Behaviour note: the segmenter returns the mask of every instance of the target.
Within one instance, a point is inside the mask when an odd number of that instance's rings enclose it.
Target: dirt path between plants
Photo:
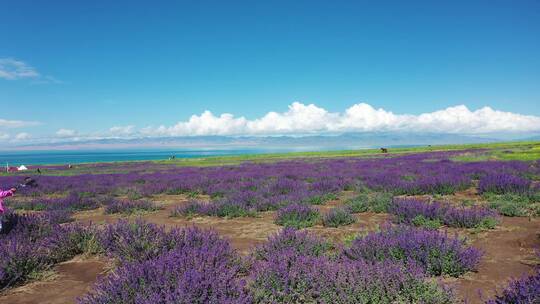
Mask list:
[[[513,277],[516,278],[524,274],[533,270],[533,265],[538,262],[535,259],[535,250],[540,248],[540,218],[531,219],[520,217],[503,217],[501,225],[493,231],[483,232],[471,237],[473,246],[484,251],[484,255],[479,266],[478,272],[466,274],[465,276],[452,282],[455,285],[457,293],[461,296],[468,299],[470,304],[483,303],[479,291],[481,290],[485,300],[494,294],[496,288],[500,289],[504,287],[509,279]]]
[[[76,298],[87,292],[92,286],[98,276],[104,272],[106,268],[104,262],[96,258],[84,259],[77,258],[60,264],[54,267],[54,273],[51,278],[44,281],[34,282],[10,290],[0,296],[0,303],[11,304],[58,304],[75,303]]]

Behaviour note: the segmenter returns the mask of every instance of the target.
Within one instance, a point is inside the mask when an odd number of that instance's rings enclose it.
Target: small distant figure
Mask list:
[[[72,169],[74,167],[70,164],[68,164],[68,169]]]
[[[388,153],[388,149],[386,148],[381,147],[380,149],[382,153]]]
[[[38,186],[37,181],[30,177],[25,177],[22,184],[19,185],[14,188],[16,188],[20,187],[24,188],[25,187],[29,187],[34,188]]]
[[[37,168],[36,172],[39,174],[41,174],[41,172],[40,168]]]

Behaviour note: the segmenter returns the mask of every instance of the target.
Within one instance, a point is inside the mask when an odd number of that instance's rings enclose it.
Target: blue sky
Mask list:
[[[170,131],[174,126],[208,110],[218,117],[225,112],[254,121],[273,110],[286,116],[295,101],[341,115],[352,106],[363,102],[396,114],[420,115],[464,104],[475,115],[474,111],[485,106],[501,111],[529,115],[520,125],[539,123],[540,105],[540,1],[381,1],[377,4],[359,1],[185,1],[135,3],[125,1],[12,1],[0,7],[0,59],[4,58],[4,68],[13,70],[14,61],[19,62],[28,73],[15,77],[0,73],[0,137],[14,139],[20,132],[32,137],[54,136],[60,129],[69,130],[63,135],[105,134],[112,127],[134,126],[125,134],[150,126],[155,127],[149,134],[187,134],[192,125],[182,125],[182,133]],[[9,127],[5,121],[39,122]],[[162,124],[167,131],[156,131]],[[243,123],[232,120],[218,123]]]

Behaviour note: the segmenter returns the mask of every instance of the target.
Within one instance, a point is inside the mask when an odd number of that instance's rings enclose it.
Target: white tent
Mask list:
[[[20,171],[24,171],[29,169],[25,166],[23,165],[22,165],[18,167],[17,170]]]

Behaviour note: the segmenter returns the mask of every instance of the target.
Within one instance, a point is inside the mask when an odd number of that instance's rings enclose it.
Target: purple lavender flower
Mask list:
[[[138,212],[145,212],[154,211],[158,209],[158,208],[153,202],[144,200],[131,201],[117,200],[113,200],[107,204],[105,208],[105,213],[108,214],[117,214],[115,213],[132,214]]]
[[[500,294],[495,296],[495,298],[487,301],[486,304],[503,304],[526,303],[540,303],[540,271],[533,275],[525,276],[519,279],[511,280],[508,285]]]
[[[454,237],[449,237],[446,233],[407,226],[398,226],[394,227],[386,226],[379,232],[372,232],[353,241],[351,247],[344,249],[342,257],[353,260],[384,261],[388,260],[395,261],[400,261],[407,264],[414,264],[420,266],[430,275],[440,275],[444,274],[457,277],[469,271],[475,271],[482,255],[480,251],[472,247],[467,247],[464,241]]]
[[[207,303],[252,303],[250,296],[246,291],[244,282],[241,278],[243,268],[239,258],[226,241],[220,239],[215,233],[203,231],[196,229],[188,229],[175,231],[170,238],[177,241],[174,248],[155,257],[139,263],[128,263],[118,269],[112,274],[102,279],[94,286],[94,290],[79,299],[78,304],[92,303]]]
[[[396,223],[414,224],[419,217],[429,221],[436,221],[452,227],[467,228],[483,227],[490,228],[498,222],[498,216],[495,211],[485,208],[476,206],[472,207],[454,207],[448,203],[432,202],[432,203],[416,199],[407,199],[401,198],[399,199],[394,199],[388,211],[395,216]]]
[[[264,244],[255,248],[253,255],[257,260],[269,260],[271,256],[278,255],[283,251],[292,250],[296,252],[296,254],[306,256],[322,256],[330,249],[331,245],[323,239],[312,235],[305,231],[299,231],[289,227],[290,228],[285,228],[279,233],[269,237],[268,241]]]
[[[298,229],[312,226],[318,221],[320,216],[317,210],[307,205],[303,204],[291,204],[278,210],[275,221],[278,224],[287,227],[293,227]]]
[[[389,262],[371,263],[363,260],[355,261],[348,260],[334,261],[325,256],[310,256],[300,255],[293,249],[281,251],[277,254],[269,256],[266,260],[256,262],[252,270],[250,289],[254,297],[254,303],[422,303],[453,303],[451,292],[426,281],[421,269],[412,266],[406,267],[402,265]]]
[[[338,207],[340,208],[335,208],[330,211],[324,215],[322,221],[324,226],[329,227],[336,227],[353,224],[357,220],[351,213],[350,209],[345,207]]]
[[[522,194],[526,193],[529,189],[531,181],[517,176],[509,174],[498,174],[488,174],[482,177],[479,182],[478,189],[479,193],[492,193],[496,194],[515,193]]]

